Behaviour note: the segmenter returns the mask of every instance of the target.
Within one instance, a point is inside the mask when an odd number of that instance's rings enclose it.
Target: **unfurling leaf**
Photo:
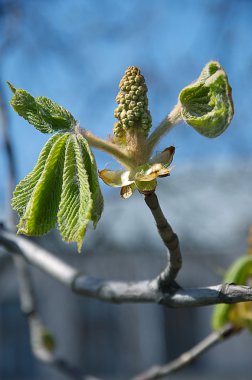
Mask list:
[[[59,229],[63,239],[69,242],[76,241],[78,244],[78,250],[80,251],[83,239],[88,223],[90,220],[92,215],[93,201],[91,195],[89,183],[89,178],[85,166],[84,158],[78,141],[75,135],[71,135],[67,142],[65,154],[63,180],[61,199],[59,207],[58,220]]]
[[[18,226],[18,233],[22,233],[28,235],[41,235],[46,233],[58,223],[58,227],[63,238],[68,242],[77,242],[79,251],[80,251],[87,226],[90,220],[96,225],[101,215],[103,208],[103,200],[98,181],[96,165],[94,158],[86,140],[78,133],[59,133],[50,138],[42,150],[35,168],[18,184],[14,192],[12,203],[13,207],[20,215],[20,222]]]
[[[37,129],[43,133],[52,133],[58,131],[66,131],[72,129],[76,125],[76,121],[72,115],[65,109],[53,101],[44,97],[34,97],[24,90],[20,89],[16,89],[13,85],[7,82],[11,90],[14,94],[10,102],[14,110]]]
[[[252,302],[247,302],[243,304],[219,304],[215,306],[212,318],[212,326],[214,330],[218,330],[226,324],[231,323],[238,328],[245,327],[252,331]],[[252,277],[252,257],[249,255],[240,258],[234,262],[228,270],[224,278],[224,283],[234,283],[238,285],[246,285],[247,281]]]
[[[46,161],[53,145],[60,137],[60,134],[56,134],[50,138],[45,145],[40,153],[39,158],[36,165],[32,171],[17,185],[15,190],[13,194],[12,206],[18,213],[22,217],[26,210],[32,193],[44,169]]]
[[[19,212],[22,206],[21,218],[18,227],[18,233],[35,236],[44,234],[54,228],[57,220],[57,215],[61,194],[65,145],[66,141],[69,137],[69,133],[64,134],[59,134],[52,137],[45,146],[40,155],[38,162],[32,172],[26,176],[24,180],[17,186],[15,190],[12,204],[15,210]]]
[[[201,134],[207,137],[213,138],[223,133],[230,123],[234,114],[231,92],[231,88],[229,84],[227,76],[225,72],[218,62],[211,61],[207,64],[196,81],[182,90],[179,96],[179,100],[181,104],[181,114],[185,122],[197,130]]]
[[[95,159],[87,141],[81,134],[77,134],[77,138],[79,143],[84,164],[89,177],[89,183],[93,204],[91,219],[95,228],[101,216],[103,209],[104,204],[102,195],[99,184],[98,176],[97,174],[98,172]]]

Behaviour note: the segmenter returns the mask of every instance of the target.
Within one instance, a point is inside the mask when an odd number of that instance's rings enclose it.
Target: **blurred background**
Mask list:
[[[252,2],[248,0],[182,0],[178,1],[166,0],[70,0],[0,0],[0,125],[1,129],[0,150],[0,220],[7,224],[9,204],[8,165],[4,143],[7,125],[14,151],[17,182],[33,168],[39,153],[48,136],[41,134],[12,111],[8,103],[11,96],[5,81],[10,81],[16,87],[25,89],[35,96],[45,95],[65,107],[80,121],[81,126],[104,138],[111,133],[115,120],[113,114],[119,82],[128,65],[138,66],[145,77],[149,91],[149,106],[153,119],[153,127],[158,124],[176,103],[180,90],[196,78],[208,60],[218,60],[227,72],[233,91],[235,115],[231,125],[225,133],[216,139],[207,139],[182,123],[162,140],[157,150],[161,150],[170,145],[176,146],[175,166],[171,176],[162,180],[158,189],[161,205],[180,240],[185,263],[178,280],[182,286],[200,286],[220,283],[223,271],[234,259],[246,251],[248,230],[252,220],[252,127],[251,105],[252,101]],[[56,335],[59,353],[89,373],[111,379],[125,378],[158,363],[165,363],[192,346],[210,332],[211,307],[182,310],[171,310],[155,305],[111,305],[75,296],[47,276],[33,268],[34,281],[41,315],[48,326]],[[166,261],[165,252],[148,211],[139,194],[126,201],[121,200],[117,191],[101,184],[105,199],[104,214],[95,232],[89,229],[81,256],[76,254],[76,247],[62,244],[56,231],[43,238],[35,240],[88,274],[107,278],[131,280],[152,278],[160,272]],[[2,252],[0,259],[0,380],[66,379],[63,375],[38,363],[30,352],[27,324],[20,311],[15,273],[10,259]],[[209,351],[190,367],[170,377],[176,379],[250,379],[252,367],[251,356],[252,339],[245,331],[239,336]],[[95,151],[98,168],[118,168],[117,164],[103,153]]]

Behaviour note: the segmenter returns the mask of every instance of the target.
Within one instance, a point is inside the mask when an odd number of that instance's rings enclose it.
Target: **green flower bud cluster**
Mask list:
[[[119,121],[115,123],[113,131],[114,135],[121,143],[125,140],[126,132],[135,129],[142,131],[143,135],[147,136],[151,126],[152,120],[150,112],[148,109],[147,87],[144,78],[137,67],[129,66],[119,84],[120,91],[115,99],[119,106],[114,110],[114,115]]]

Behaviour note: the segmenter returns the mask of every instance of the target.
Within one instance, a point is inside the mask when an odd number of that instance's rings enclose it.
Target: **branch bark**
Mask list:
[[[104,301],[114,303],[123,303],[128,302],[137,303],[155,303],[164,305],[174,308],[204,306],[222,303],[230,304],[240,302],[245,302],[252,301],[252,288],[248,286],[244,286],[232,284],[219,284],[214,286],[183,289],[173,282],[169,287],[160,288],[158,278],[147,281],[124,282],[118,281],[111,281],[84,275],[75,268],[56,257],[51,253],[25,238],[2,230],[0,232],[0,243],[10,252],[17,255],[21,255],[31,264],[39,268],[46,273],[56,279],[74,292],[80,295],[95,298]]]

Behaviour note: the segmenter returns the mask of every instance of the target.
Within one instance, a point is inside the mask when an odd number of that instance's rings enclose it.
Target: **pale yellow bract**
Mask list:
[[[108,185],[112,187],[121,187],[121,196],[125,199],[130,197],[135,189],[137,189],[141,192],[145,192],[154,191],[156,187],[156,178],[161,177],[169,176],[172,169],[170,166],[175,152],[175,147],[171,146],[155,156],[150,162],[144,164],[136,167],[131,170],[124,170],[112,171],[106,169],[99,171],[99,175],[102,180]]]

